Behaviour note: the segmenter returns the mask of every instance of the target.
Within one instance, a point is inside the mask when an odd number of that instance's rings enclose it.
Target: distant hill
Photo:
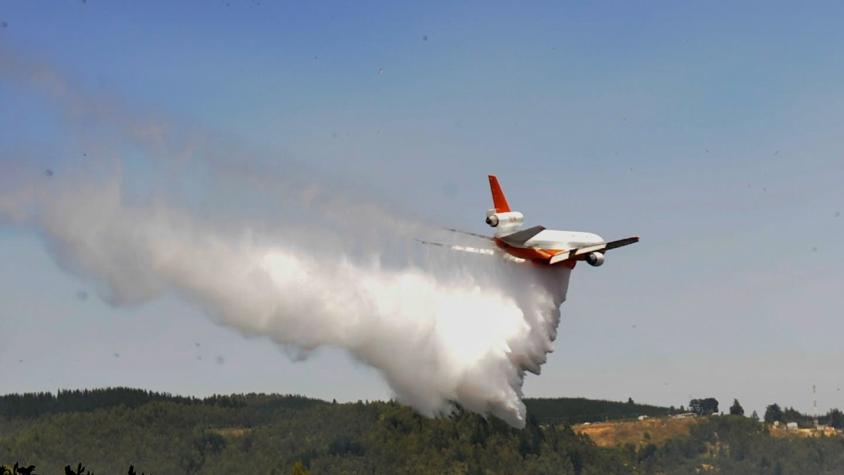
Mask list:
[[[63,391],[58,394],[0,396],[0,464],[34,464],[39,474],[64,474],[64,467],[81,462],[96,474],[124,474],[131,463],[138,473],[185,474],[259,473],[264,474],[317,473],[554,474],[700,473],[702,469],[728,473],[839,473],[844,463],[844,438],[773,438],[765,425],[741,416],[706,417],[689,426],[687,434],[672,434],[655,442],[602,447],[567,426],[572,421],[634,418],[643,414],[671,411],[665,408],[627,403],[581,399],[527,399],[530,416],[526,429],[514,430],[496,419],[459,412],[448,418],[428,419],[395,402],[334,403],[299,396],[255,394],[190,398],[125,388],[84,391]]]
[[[240,408],[248,407],[259,412],[279,407],[302,408],[317,404],[327,404],[327,402],[298,395],[254,394],[217,395],[204,398],[187,397],[132,388],[117,387],[110,388],[83,390],[61,390],[54,394],[49,392],[0,395],[0,417],[13,418],[34,418],[49,414],[73,412],[88,412],[100,409],[119,407],[135,408],[153,402],[166,402],[184,405],[195,405]]]
[[[569,425],[586,422],[592,422],[625,419],[634,419],[641,415],[646,415],[650,417],[666,416],[678,412],[672,408],[626,402],[621,402],[580,398],[532,398],[524,400],[529,414],[537,419],[540,424],[562,424]]]
[[[295,395],[261,394],[240,394],[202,398],[188,397],[124,387],[83,390],[61,390],[55,394],[48,392],[4,395],[0,397],[0,417],[13,418],[34,418],[49,414],[73,412],[86,412],[119,406],[134,408],[153,402],[168,402],[185,405],[194,405],[249,408],[253,411],[262,412],[278,407],[300,408],[329,403],[321,400]],[[641,415],[660,416],[671,414],[673,409],[657,406],[580,398],[529,398],[524,400],[529,414],[541,424],[571,424],[631,418]]]

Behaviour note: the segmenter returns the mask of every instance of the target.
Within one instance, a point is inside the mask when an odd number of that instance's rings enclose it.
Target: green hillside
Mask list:
[[[133,408],[152,402],[170,402],[182,405],[194,405],[239,408],[239,412],[260,415],[281,407],[294,408],[303,408],[327,403],[323,401],[302,396],[254,394],[193,398],[129,388],[108,388],[88,390],[63,390],[55,394],[47,392],[41,393],[13,394],[0,396],[0,416],[9,419],[30,419],[49,414],[72,412],[89,412],[94,410],[121,406]],[[528,398],[525,402],[529,412],[541,424],[572,424],[584,422],[633,418],[640,415],[657,416],[670,414],[673,409],[656,406],[579,398]]]
[[[525,400],[528,411],[541,424],[561,424],[570,425],[580,423],[635,418],[641,415],[646,415],[650,417],[665,416],[677,412],[672,408],[640,404],[629,402],[625,403],[613,401],[597,400],[582,398],[534,398]]]
[[[593,417],[597,420],[634,417],[648,410],[665,411],[669,409],[616,402],[575,399],[527,400],[531,418],[525,430],[514,430],[499,421],[465,413],[433,420],[420,417],[408,408],[392,402],[333,403],[296,396],[250,394],[195,399],[119,388],[106,390],[0,397],[0,463],[36,464],[38,474],[63,474],[65,465],[84,464],[96,474],[126,473],[130,464],[149,474],[291,473],[297,463],[312,473],[470,473],[474,474],[511,473],[615,474],[638,473],[698,473],[702,468],[715,467],[723,473],[839,473],[844,463],[844,439],[838,437],[818,439],[773,438],[763,425],[741,416],[708,417],[692,427],[691,434],[657,445],[601,447],[559,422]]]

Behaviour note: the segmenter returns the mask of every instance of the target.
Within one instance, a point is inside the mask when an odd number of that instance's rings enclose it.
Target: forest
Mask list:
[[[371,401],[336,403],[292,395],[251,394],[190,398],[126,388],[0,396],[0,465],[12,474],[15,464],[32,474],[212,474],[233,473],[304,474],[308,473],[425,474],[616,474],[645,473],[695,474],[700,472],[762,474],[838,474],[844,466],[844,437],[805,438],[772,436],[765,421],[739,415],[715,415],[699,417],[689,434],[658,445],[600,447],[570,428],[576,422],[633,419],[641,415],[667,416],[681,410],[626,402],[598,401],[579,398],[527,399],[529,419],[525,430],[514,429],[497,420],[459,411],[449,417],[428,419],[395,402]]]

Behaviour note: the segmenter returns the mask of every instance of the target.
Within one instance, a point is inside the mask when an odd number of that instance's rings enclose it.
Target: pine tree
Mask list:
[[[827,415],[828,422],[827,423],[828,425],[837,429],[844,428],[844,413],[838,409],[831,409]]]
[[[765,414],[764,419],[766,423],[771,423],[776,421],[781,422],[783,419],[783,412],[778,404],[775,403],[767,406]]]

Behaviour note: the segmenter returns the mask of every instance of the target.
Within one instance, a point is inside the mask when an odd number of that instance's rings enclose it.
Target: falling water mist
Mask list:
[[[270,161],[271,153],[247,153],[239,142],[143,118],[117,103],[101,104],[96,96],[74,92],[77,88],[48,68],[19,61],[7,51],[2,56],[1,79],[35,85],[64,113],[65,126],[93,155],[52,166],[38,147],[3,150],[0,165],[0,226],[28,229],[40,236],[51,255],[64,270],[97,283],[101,299],[115,306],[138,305],[165,295],[176,295],[195,305],[216,322],[248,335],[267,337],[301,359],[322,345],[343,348],[358,360],[377,369],[400,400],[426,416],[448,415],[458,406],[477,413],[494,415],[517,427],[524,427],[526,415],[521,390],[526,370],[538,374],[555,338],[568,285],[569,269],[541,268],[481,255],[445,255],[449,251],[421,246],[412,239],[436,234],[437,226],[392,208],[337,179],[308,171],[287,161]]]

